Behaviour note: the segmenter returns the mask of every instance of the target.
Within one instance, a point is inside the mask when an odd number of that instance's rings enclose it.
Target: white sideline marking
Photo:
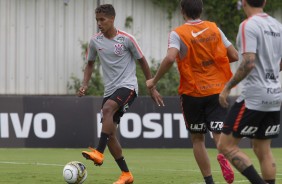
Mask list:
[[[0,164],[4,164],[19,165],[35,165],[50,166],[58,166],[61,167],[65,165],[59,164],[53,164],[43,163],[39,163],[35,162],[37,163],[32,163],[18,162],[10,162],[0,161]]]
[[[62,167],[66,165],[60,164],[55,164],[45,163],[35,162],[31,163],[23,162],[18,162],[4,161],[0,161],[0,164],[4,164],[19,165],[34,165],[51,166],[55,166]],[[180,172],[178,171],[187,172],[201,172],[197,169],[193,170],[183,169],[182,170],[178,169],[157,169],[151,168],[148,170],[163,171]],[[276,173],[277,176],[282,176],[282,173]],[[211,171],[214,172],[220,172],[222,171],[216,170]],[[138,169],[133,167],[132,167],[132,169]],[[236,171],[235,171],[235,172],[239,173]],[[280,179],[282,179],[281,177]]]

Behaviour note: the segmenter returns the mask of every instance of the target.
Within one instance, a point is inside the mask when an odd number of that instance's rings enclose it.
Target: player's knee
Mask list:
[[[107,118],[111,116],[113,116],[113,108],[109,106],[105,106],[102,108],[103,118]]]
[[[233,148],[228,146],[229,145],[224,144],[224,143],[220,141],[217,143],[217,147],[218,151],[224,155],[225,155],[231,151],[232,151]]]
[[[217,148],[220,153],[224,154],[224,148],[223,144],[219,141],[217,144]]]

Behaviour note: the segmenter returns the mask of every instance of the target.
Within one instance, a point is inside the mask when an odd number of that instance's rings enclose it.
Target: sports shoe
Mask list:
[[[122,172],[122,173],[118,180],[112,184],[132,184],[134,180],[133,175],[132,176],[131,172]]]
[[[86,151],[82,151],[83,158],[84,156],[85,158],[93,161],[96,166],[101,166],[103,164],[104,156],[104,155],[95,149],[94,149],[90,147],[89,148],[91,151],[90,152]]]
[[[227,183],[229,184],[233,183],[234,179],[234,173],[232,168],[228,161],[224,156],[223,154],[218,154],[217,157],[217,159],[220,165],[222,172],[224,178]]]

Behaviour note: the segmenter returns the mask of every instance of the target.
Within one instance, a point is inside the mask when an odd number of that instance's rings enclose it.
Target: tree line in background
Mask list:
[[[203,0],[204,6],[204,14],[207,19],[216,23],[225,34],[230,41],[235,45],[236,36],[238,31],[239,24],[246,18],[241,6],[241,1],[235,0]],[[176,66],[174,65],[169,71],[159,82],[157,88],[160,93],[164,96],[176,96],[179,83],[179,74]],[[100,71],[100,63],[98,59],[95,63],[95,69],[89,82],[89,87],[86,95],[103,96],[104,88],[102,78]],[[168,13],[168,21],[171,21],[173,14],[179,7],[179,0],[150,0],[157,6],[158,6]],[[147,96],[148,94],[145,82],[146,82],[145,78],[139,65],[137,64],[136,74],[138,79],[139,89],[139,96]],[[282,0],[268,0],[265,8],[265,12],[269,13],[270,15],[277,10],[282,8]],[[68,85],[69,90],[74,91],[78,90],[82,82],[81,80],[74,76],[72,76],[71,81]],[[82,53],[83,60],[86,61],[86,54],[88,46],[88,43],[81,43]],[[151,61],[152,65],[150,68],[153,75],[155,74],[157,69],[159,66],[156,61]]]
[[[237,32],[238,32],[239,25],[246,17],[243,11],[241,4],[241,0],[203,0],[204,6],[204,13],[208,20],[212,21],[217,23],[217,24],[231,42],[235,45],[236,41]],[[281,10],[282,8],[282,1],[280,0],[267,0],[266,6],[265,6],[264,10],[271,15],[280,8]]]
[[[235,43],[237,33],[240,22],[244,20],[246,17],[241,6],[241,0],[203,0],[204,8],[203,13],[204,17],[201,18],[203,19],[205,18],[211,21],[216,22],[217,24],[226,35],[228,39]],[[154,4],[162,9],[167,12],[169,21],[171,20],[174,12],[179,8],[180,8],[179,4],[180,0],[151,0]],[[267,0],[266,7],[265,5],[264,11],[270,14],[270,15],[276,11],[280,8],[281,11],[282,7],[282,0]]]

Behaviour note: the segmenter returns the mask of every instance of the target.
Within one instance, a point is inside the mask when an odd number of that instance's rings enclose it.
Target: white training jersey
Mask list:
[[[118,89],[124,87],[133,90],[138,94],[138,86],[136,74],[136,65],[135,60],[143,58],[143,54],[138,44],[133,36],[125,32],[118,30],[117,34],[114,38],[110,39],[106,38],[101,32],[93,36],[90,41],[89,46],[88,57],[88,61],[95,61],[97,54],[100,60],[102,68],[104,87],[105,85],[104,97],[107,97],[111,95]]]
[[[249,18],[240,24],[239,31],[237,37],[237,43],[240,60],[242,60],[242,54],[247,53],[256,53],[255,65],[254,69],[250,73],[241,83],[242,87],[242,92],[237,101],[238,102],[245,100],[245,104],[248,109],[263,111],[279,111],[281,106],[281,85],[279,80],[280,64],[282,56],[282,25],[277,20],[265,13],[259,13]]]

